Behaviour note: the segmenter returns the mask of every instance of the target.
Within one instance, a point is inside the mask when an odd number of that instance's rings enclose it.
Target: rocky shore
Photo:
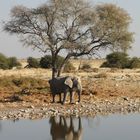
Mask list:
[[[52,116],[59,116],[57,115],[64,116],[68,116],[72,115],[73,116],[90,117],[94,117],[97,115],[106,115],[114,113],[122,113],[124,114],[136,112],[140,112],[140,99],[132,99],[124,97],[122,98],[118,98],[114,101],[106,100],[97,100],[93,103],[87,103],[83,102],[78,104],[78,103],[71,105],[70,104],[62,105],[55,103],[57,104],[44,104],[43,106],[39,107],[35,107],[32,105],[25,108],[19,109],[11,109],[3,111],[0,112],[0,119],[3,120],[8,119],[12,120],[25,119],[39,119],[46,118]]]

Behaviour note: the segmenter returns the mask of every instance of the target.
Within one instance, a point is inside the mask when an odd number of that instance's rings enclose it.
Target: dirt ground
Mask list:
[[[52,99],[49,88],[48,80],[50,77],[50,73],[52,73],[48,70],[38,69],[23,69],[21,70],[0,70],[0,110],[14,109],[19,108],[25,108],[31,106],[38,107],[43,105],[46,104],[52,105],[51,100],[52,102]],[[89,71],[81,71],[75,74],[73,73],[65,73],[62,75],[76,75],[80,77],[81,77],[81,81],[82,83],[83,89],[81,97],[81,104],[85,104],[87,103],[91,104],[96,102],[108,100],[108,101],[115,102],[119,99],[121,98],[125,100],[128,100],[128,98],[140,100],[140,89],[139,91],[140,84],[140,69],[132,70],[109,69],[103,69],[97,68],[99,69],[93,69]],[[67,102],[65,106],[69,105],[69,98],[68,96]],[[75,95],[75,105],[76,103],[77,98]],[[56,105],[58,104],[57,102]]]

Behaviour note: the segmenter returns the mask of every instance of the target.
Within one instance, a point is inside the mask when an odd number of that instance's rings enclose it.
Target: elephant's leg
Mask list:
[[[82,92],[78,91],[78,102],[82,101],[81,100],[81,93]]]
[[[83,129],[82,128],[81,117],[78,117],[79,122],[78,127],[79,130]]]
[[[63,121],[66,132],[68,129],[68,127],[67,122],[65,117],[63,115]]]
[[[59,101],[61,104],[61,92],[59,95]]]
[[[73,93],[71,90],[70,95],[70,102],[72,105],[73,101],[74,91]]]
[[[75,132],[74,131],[74,129],[73,118],[74,117],[70,116],[70,127],[71,131]]]
[[[62,104],[65,104],[65,101],[67,97],[67,92],[64,92],[64,95]]]
[[[51,95],[53,96],[53,100],[52,103],[56,102],[55,101],[55,94]]]

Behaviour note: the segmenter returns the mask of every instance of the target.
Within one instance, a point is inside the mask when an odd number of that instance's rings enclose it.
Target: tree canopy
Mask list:
[[[97,53],[100,49],[104,49],[108,48],[114,50],[121,50],[125,51],[130,48],[133,41],[133,33],[129,31],[129,25],[131,22],[131,18],[127,12],[123,9],[113,4],[102,4],[94,6],[89,3],[82,0],[50,0],[50,1],[36,8],[29,8],[22,6],[16,6],[11,9],[11,19],[4,23],[4,30],[12,34],[19,34],[20,38],[24,45],[30,46],[36,49],[36,48],[45,53],[50,53],[52,57],[52,77],[59,76],[64,66],[68,60],[72,57],[78,57],[84,55],[93,55]],[[63,52],[65,52],[65,58],[58,69],[56,66],[56,62],[57,56]]]

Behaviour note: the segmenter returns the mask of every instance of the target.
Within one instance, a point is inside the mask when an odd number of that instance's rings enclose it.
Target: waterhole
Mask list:
[[[74,116],[66,117],[61,116],[46,118],[48,119],[34,120],[1,120],[0,123],[0,140],[138,140],[140,137],[140,114],[130,114],[126,115],[114,114],[116,115],[101,116],[97,116],[93,118],[83,117],[72,117]]]

